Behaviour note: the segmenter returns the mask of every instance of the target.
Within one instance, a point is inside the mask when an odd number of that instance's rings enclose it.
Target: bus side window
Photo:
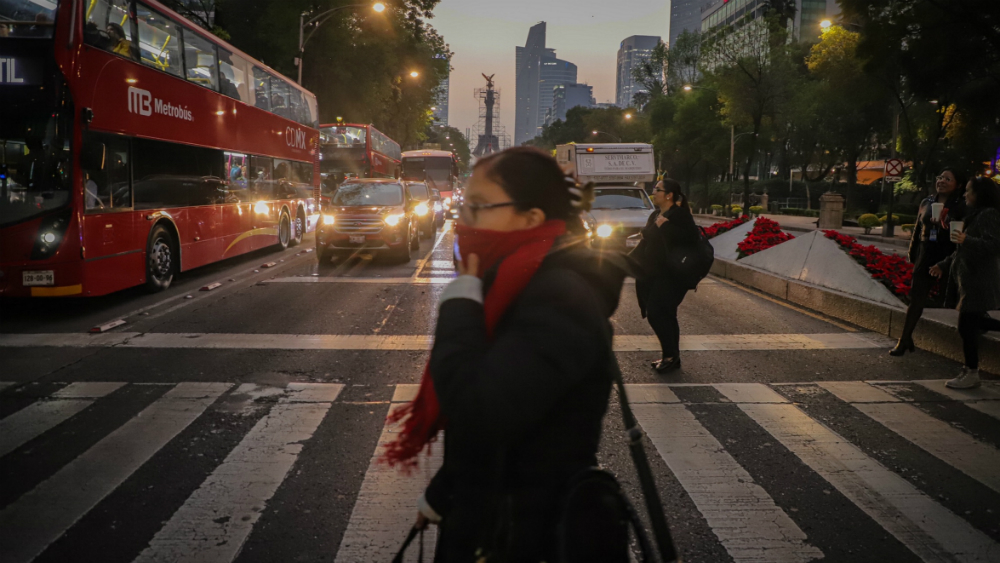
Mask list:
[[[268,111],[271,109],[270,100],[270,78],[268,73],[255,66],[252,69],[253,81],[254,105],[258,108]]]
[[[271,112],[288,119],[294,119],[294,115],[290,106],[290,94],[291,86],[283,80],[274,76],[270,76],[271,94]]]
[[[183,75],[180,45],[180,26],[140,2],[137,6],[137,15],[141,61],[144,64],[179,77]]]
[[[97,0],[86,5],[86,21],[84,27],[84,39],[85,43],[128,58],[136,58],[136,49],[132,41],[132,23],[129,18],[128,0]]]
[[[256,201],[272,199],[273,193],[273,163],[271,157],[250,156],[250,172],[249,185],[251,198]]]
[[[187,80],[201,85],[216,91],[218,85],[216,47],[213,43],[203,38],[187,28],[183,28],[184,56]]]
[[[85,209],[89,213],[96,213],[120,209],[132,208],[132,193],[129,178],[129,143],[127,138],[109,135],[101,135],[88,132],[84,134],[84,151],[88,152],[92,145],[104,144],[103,158],[96,159],[91,168],[83,168]]]
[[[219,47],[220,93],[254,106],[254,100],[251,95],[252,91],[247,74],[247,64],[244,59]]]

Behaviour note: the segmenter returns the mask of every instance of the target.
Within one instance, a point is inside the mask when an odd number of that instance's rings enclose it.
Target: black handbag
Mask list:
[[[632,528],[643,555],[643,563],[651,563],[657,560],[636,512],[613,475],[599,468],[589,468],[574,476],[569,483],[560,508],[560,519],[557,529],[557,563],[580,563],[587,562],[616,563],[629,561],[628,528]],[[669,529],[653,475],[642,444],[643,434],[629,406],[620,369],[616,357],[611,353],[610,368],[618,393],[631,456],[637,471],[661,562],[670,563],[680,561]]]
[[[697,239],[694,243],[681,246],[676,246],[668,250],[667,257],[671,269],[675,274],[675,278],[684,289],[693,290],[709,273],[714,262],[715,251],[705,234],[703,228],[698,227]]]

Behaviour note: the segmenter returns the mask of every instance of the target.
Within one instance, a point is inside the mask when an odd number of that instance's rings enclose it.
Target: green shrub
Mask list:
[[[724,208],[723,207],[722,205],[714,204],[710,206],[713,211],[720,211]]]
[[[879,217],[873,214],[863,214],[858,219],[858,224],[860,227],[865,229],[865,234],[870,234],[872,228],[879,226],[883,223],[882,222]]]
[[[894,225],[899,225],[900,223],[900,216],[896,214],[892,215]],[[880,224],[885,224],[885,223],[888,216],[887,214],[880,217],[879,216]]]
[[[737,205],[733,205],[731,208],[731,212],[734,214],[742,214],[743,210],[741,206]]]
[[[915,224],[905,224],[901,225],[902,232],[910,232],[912,233],[915,226]]]
[[[761,206],[751,206],[749,209],[752,214],[759,215],[763,213],[765,209]]]

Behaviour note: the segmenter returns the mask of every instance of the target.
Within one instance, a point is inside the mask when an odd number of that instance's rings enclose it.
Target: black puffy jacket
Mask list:
[[[447,424],[443,465],[425,492],[428,503],[442,518],[436,561],[463,562],[475,561],[476,550],[497,554],[506,562],[553,560],[554,535],[562,487],[574,473],[597,464],[596,454],[612,382],[608,366],[612,351],[610,316],[615,312],[628,266],[623,256],[604,257],[580,244],[564,245],[565,241],[556,241],[557,250],[548,255],[533,278],[498,323],[492,341],[487,338],[483,305],[470,299],[450,299],[441,305],[430,362],[435,388]],[[489,273],[484,279],[484,293],[491,282]]]

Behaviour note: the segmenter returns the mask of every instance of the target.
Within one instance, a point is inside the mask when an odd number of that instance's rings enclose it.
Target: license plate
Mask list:
[[[50,286],[54,285],[54,271],[24,271],[22,274],[22,280],[23,286]]]
[[[632,248],[638,246],[640,240],[636,239],[626,239],[626,247],[628,248]]]
[[[351,243],[362,244],[365,242],[366,238],[364,235],[351,235],[353,236],[349,236],[349,242]]]

